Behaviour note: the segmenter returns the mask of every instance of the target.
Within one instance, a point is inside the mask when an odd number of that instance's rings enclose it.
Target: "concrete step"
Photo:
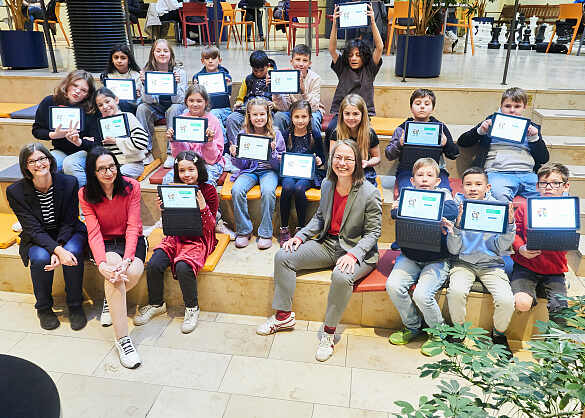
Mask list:
[[[541,131],[542,135],[556,135],[577,136],[581,136],[585,135],[585,110],[575,109],[550,109],[538,108],[533,111],[532,120],[541,125]]]

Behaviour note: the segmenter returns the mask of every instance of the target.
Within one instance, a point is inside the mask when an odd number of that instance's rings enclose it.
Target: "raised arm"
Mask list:
[[[335,5],[334,9],[333,18],[330,37],[329,42],[329,50],[333,63],[336,63],[339,57],[337,50],[337,20],[339,17],[339,6]]]
[[[382,56],[383,50],[383,41],[380,34],[375,21],[375,16],[371,4],[368,4],[368,16],[370,17],[372,34],[373,34],[373,39],[375,48],[373,52],[372,59],[375,65],[378,65]]]

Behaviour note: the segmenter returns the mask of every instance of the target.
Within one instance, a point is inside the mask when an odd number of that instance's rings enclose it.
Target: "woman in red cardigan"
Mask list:
[[[121,175],[119,162],[111,151],[100,146],[92,149],[87,155],[86,164],[87,185],[79,190],[79,199],[88,230],[88,240],[93,257],[104,280],[105,295],[110,311],[116,337],[116,345],[122,366],[134,369],[140,365],[140,358],[128,334],[126,298],[126,292],[135,286],[143,273],[146,254],[146,244],[142,232],[140,205],[141,196],[139,183],[135,180]]]
[[[183,151],[177,155],[174,164],[174,182],[198,186],[197,199],[201,214],[203,234],[198,237],[176,236],[167,236],[155,250],[146,268],[149,297],[149,303],[140,309],[134,320],[134,325],[143,325],[155,316],[166,312],[166,305],[163,300],[164,272],[170,265],[174,276],[179,282],[186,308],[181,331],[189,334],[196,326],[199,314],[197,292],[196,275],[204,265],[207,257],[213,252],[217,243],[215,235],[215,223],[219,202],[218,195],[215,187],[207,183],[208,179],[205,162],[201,156],[193,151]]]

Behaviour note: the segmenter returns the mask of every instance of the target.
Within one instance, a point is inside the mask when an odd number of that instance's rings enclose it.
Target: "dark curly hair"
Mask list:
[[[343,51],[341,56],[342,62],[345,66],[349,66],[349,57],[353,49],[357,48],[360,54],[362,61],[362,67],[368,66],[372,59],[372,50],[369,44],[365,41],[361,39],[353,39],[348,41]]]

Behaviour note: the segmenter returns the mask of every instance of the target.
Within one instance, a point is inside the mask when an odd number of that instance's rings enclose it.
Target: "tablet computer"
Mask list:
[[[173,72],[154,72],[146,71],[145,74],[145,80],[144,85],[145,89],[145,93],[149,95],[176,95],[177,91],[177,85],[175,81],[174,74]]]
[[[159,198],[162,202],[162,217],[163,233],[168,236],[202,236],[202,226],[200,209],[197,200],[197,195],[198,187],[190,185],[162,185],[158,187]]]
[[[269,137],[249,134],[239,133],[237,139],[237,153],[236,157],[239,158],[252,159],[262,161],[269,161],[271,152],[270,143],[273,139]]]
[[[300,70],[271,70],[270,73],[270,89],[272,94],[298,94],[300,91]]]
[[[84,117],[82,109],[78,107],[52,106],[49,109],[49,129],[53,131],[59,126],[63,129],[68,129],[70,126],[80,131],[84,129]]]
[[[166,210],[169,209],[194,209],[199,207],[196,198],[198,186],[184,185],[162,185],[157,187],[159,196],[162,203],[162,209]]]
[[[227,81],[224,73],[220,72],[214,72],[216,73],[198,74],[197,79],[198,83],[206,89],[207,93],[211,95],[216,94],[227,94]]]
[[[400,195],[398,215],[400,217],[421,219],[431,221],[439,221],[441,220],[445,195],[442,191],[437,191],[421,190],[409,188],[403,188]]]
[[[136,84],[134,79],[117,79],[105,78],[104,83],[105,87],[112,91],[118,98],[120,100],[132,101],[137,99],[136,90]]]
[[[579,198],[574,196],[564,196],[560,197],[537,197],[527,199],[528,219],[528,228],[533,230],[566,231],[572,231],[580,229],[579,204]]]
[[[130,131],[128,122],[127,115],[123,113],[116,115],[99,119],[101,133],[103,138],[112,137],[112,138],[125,137],[130,137]]]
[[[315,156],[311,154],[292,153],[286,152],[282,154],[282,158],[280,164],[280,176],[283,177],[312,180],[314,178],[316,162],[315,161]]]
[[[405,123],[404,138],[404,145],[418,145],[440,147],[442,139],[442,123],[438,122],[422,122],[410,121]]]
[[[369,18],[367,14],[369,2],[353,2],[347,3],[339,4],[339,11],[340,15],[339,20],[339,28],[341,29],[365,27],[369,26]]]
[[[465,200],[463,203],[463,211],[461,219],[461,229],[473,231],[493,233],[505,233],[507,228],[509,212],[509,207],[507,203],[493,201],[477,200]]]
[[[202,143],[207,142],[207,137],[206,133],[208,125],[208,119],[204,118],[198,118],[186,116],[176,116],[173,120],[174,141],[181,142],[185,142]]]
[[[492,118],[492,123],[488,132],[488,136],[493,140],[496,140],[519,144],[523,143],[526,137],[527,131],[530,124],[530,119],[501,113],[495,113]]]

